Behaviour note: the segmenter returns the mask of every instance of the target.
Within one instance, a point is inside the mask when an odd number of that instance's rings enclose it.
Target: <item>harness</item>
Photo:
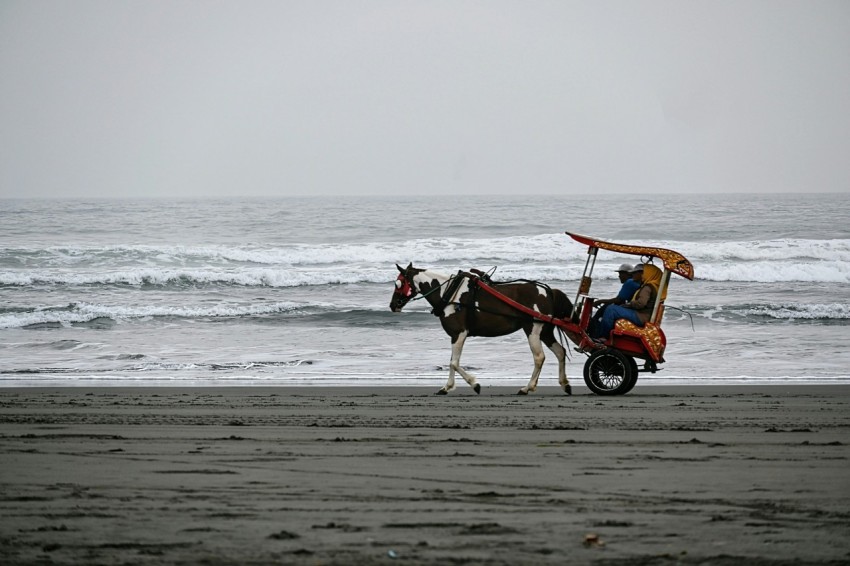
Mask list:
[[[437,317],[443,316],[446,306],[455,305],[459,310],[465,307],[470,308],[471,313],[481,310],[487,312],[479,307],[475,307],[475,300],[479,289],[483,290],[498,300],[526,315],[541,322],[553,324],[561,319],[554,316],[554,298],[551,287],[543,283],[524,279],[520,279],[504,282],[494,283],[489,274],[473,268],[470,273],[459,270],[457,274],[450,277],[446,282],[412,300],[424,298],[445,286],[445,290],[440,297],[440,302],[430,311]],[[545,315],[510,298],[498,291],[495,287],[500,284],[519,283],[531,283],[546,290],[547,295],[553,306],[553,314]],[[464,280],[469,280],[470,295],[465,304],[453,301]]]
[[[445,313],[446,307],[450,305],[463,281],[463,280],[470,275],[462,271],[458,270],[457,275],[452,275],[446,283],[446,290],[440,297],[440,301],[431,312],[434,316],[441,316]],[[459,303],[455,303],[459,307],[463,306]],[[476,286],[472,285],[469,287],[473,288]],[[473,281],[472,276],[469,281]]]
[[[459,311],[465,307],[469,309],[467,316],[475,316],[477,312],[487,312],[505,317],[529,319],[554,326],[562,336],[570,331],[582,337],[582,344],[591,342],[579,325],[573,318],[575,314],[575,305],[564,319],[555,316],[557,307],[553,290],[546,284],[531,280],[521,279],[496,283],[491,280],[491,274],[472,269],[472,274],[459,270],[457,274],[450,277],[444,282],[410,300],[423,299],[446,288],[431,312],[438,317],[443,317],[446,306],[453,304]],[[552,314],[546,315],[516,301],[500,292],[496,286],[520,282],[533,284],[539,288],[544,288],[553,308]],[[517,311],[514,315],[483,309],[475,304],[479,290],[485,292],[502,303]],[[464,302],[452,302],[464,280],[469,281],[469,292]],[[412,291],[406,275],[402,271],[405,286]]]
[[[546,289],[547,295],[552,303],[553,307],[553,314],[549,315],[545,315],[518,302],[506,296],[498,291],[493,287],[478,279],[475,286],[482,289],[497,299],[527,315],[542,322],[547,322],[553,325],[555,320],[562,320],[554,317],[554,299],[550,286],[533,281],[521,280],[525,282],[533,283]]]

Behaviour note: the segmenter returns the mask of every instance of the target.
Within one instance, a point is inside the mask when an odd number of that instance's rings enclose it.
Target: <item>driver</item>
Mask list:
[[[597,338],[601,336],[598,331],[599,323],[607,307],[612,304],[617,305],[623,304],[633,297],[640,287],[640,284],[632,278],[633,265],[624,263],[616,270],[621,284],[621,288],[616,297],[605,299],[598,299],[594,301],[593,306],[599,308],[594,314],[588,326],[588,332],[592,338]]]

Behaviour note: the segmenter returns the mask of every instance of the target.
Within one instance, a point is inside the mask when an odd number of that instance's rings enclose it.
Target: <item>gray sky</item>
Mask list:
[[[231,195],[527,193],[585,194],[596,193],[850,191],[850,1],[462,1],[184,1],[0,0],[0,196],[222,196]]]

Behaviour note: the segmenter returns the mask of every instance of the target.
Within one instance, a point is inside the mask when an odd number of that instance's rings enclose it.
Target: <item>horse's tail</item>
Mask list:
[[[573,305],[565,293],[557,289],[553,289],[553,313],[556,318],[565,319],[569,318],[573,316]]]

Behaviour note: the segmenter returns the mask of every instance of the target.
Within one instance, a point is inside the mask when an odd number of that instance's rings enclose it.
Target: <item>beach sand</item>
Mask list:
[[[480,396],[464,385],[447,396],[434,396],[434,388],[132,388],[0,389],[0,499],[0,564],[687,564],[848,564],[850,554],[850,386],[678,387],[639,386],[626,397],[597,397],[581,386],[570,398],[552,386],[525,397],[515,396],[515,389],[484,387]]]

